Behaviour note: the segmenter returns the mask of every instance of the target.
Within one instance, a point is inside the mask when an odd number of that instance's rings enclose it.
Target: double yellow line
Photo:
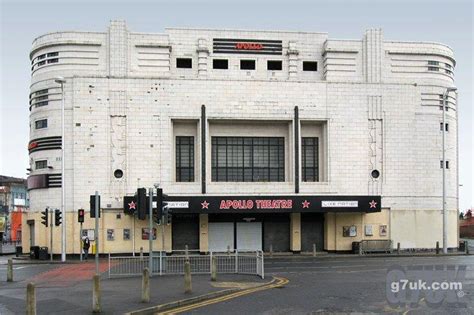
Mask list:
[[[265,285],[260,286],[253,288],[251,288],[233,293],[220,297],[215,298],[201,302],[181,307],[176,308],[163,312],[159,312],[160,315],[177,314],[194,309],[205,306],[221,302],[235,298],[252,293],[269,289],[274,288],[280,287],[286,285],[289,281],[288,279],[281,277],[274,277],[273,281]]]

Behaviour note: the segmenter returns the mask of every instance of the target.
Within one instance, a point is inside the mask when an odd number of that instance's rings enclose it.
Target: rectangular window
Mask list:
[[[280,60],[268,60],[267,63],[267,70],[282,70],[282,61]]]
[[[240,69],[243,70],[255,70],[256,66],[255,65],[255,60],[240,60]]]
[[[47,160],[38,160],[40,161],[35,161],[35,169],[43,169],[47,168]]]
[[[448,132],[449,130],[449,124],[447,123],[445,123],[445,131]],[[440,123],[440,131],[444,130],[443,129],[443,123]]]
[[[47,128],[47,119],[41,119],[43,120],[39,120],[35,121],[35,129],[40,129]]]
[[[176,61],[176,67],[179,68],[192,68],[192,59],[190,58],[177,58]]]
[[[428,63],[428,65],[439,65],[439,63],[440,62],[436,61],[429,60]]]
[[[317,71],[318,65],[319,64],[315,61],[303,61],[303,71]]]
[[[176,182],[194,182],[194,136],[176,136]]]
[[[213,69],[228,69],[228,60],[226,59],[213,59]]]
[[[319,182],[319,141],[318,137],[303,137],[302,140],[302,180],[305,182]]]
[[[43,61],[38,62],[37,66],[41,66],[47,63],[46,62],[46,61],[43,60]]]
[[[284,137],[212,137],[212,159],[211,163],[212,167],[212,181],[217,182],[283,182],[285,179],[285,170]]]
[[[38,56],[38,60],[41,60],[46,58],[46,54],[41,54],[43,55]]]
[[[437,67],[433,67],[429,66],[428,69],[428,71],[439,71],[439,68]]]
[[[54,58],[52,59],[48,59],[48,64],[51,63],[58,63],[59,58],[58,60],[58,58]]]
[[[446,161],[446,169],[449,169],[449,161]]]
[[[53,57],[58,56],[58,52],[51,52],[53,53],[49,53],[48,52],[47,57]]]

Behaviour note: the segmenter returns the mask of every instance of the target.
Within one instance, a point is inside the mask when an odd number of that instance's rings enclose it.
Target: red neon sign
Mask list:
[[[241,50],[259,50],[263,49],[263,44],[258,43],[254,43],[238,42],[237,44],[236,42],[235,48]]]
[[[36,142],[31,142],[28,146],[28,150],[30,150],[37,147],[38,145],[38,143]]]

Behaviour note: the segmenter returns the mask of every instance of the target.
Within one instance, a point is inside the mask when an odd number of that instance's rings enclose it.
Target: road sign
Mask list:
[[[189,202],[187,201],[165,201],[165,202],[169,209],[170,208],[189,208]]]

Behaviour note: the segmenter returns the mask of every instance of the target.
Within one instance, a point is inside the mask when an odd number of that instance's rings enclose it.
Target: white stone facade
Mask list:
[[[325,33],[193,29],[167,29],[164,34],[130,33],[123,21],[113,21],[106,33],[76,32],[60,32],[43,35],[34,40],[30,58],[37,65],[39,56],[58,60],[35,67],[32,71],[31,94],[48,88],[48,105],[36,107],[33,95],[30,114],[30,140],[61,135],[61,91],[54,78],[62,75],[65,79],[65,126],[66,209],[71,212],[89,208],[89,195],[99,190],[104,209],[123,209],[123,196],[133,194],[138,187],[150,187],[158,181],[168,195],[201,195],[201,143],[200,130],[201,106],[205,104],[207,119],[207,160],[206,193],[211,195],[248,194],[295,195],[293,114],[295,105],[299,108],[301,134],[308,132],[318,133],[323,140],[320,156],[320,182],[300,182],[300,194],[329,195],[382,195],[382,208],[389,211],[390,238],[404,248],[432,248],[437,240],[441,241],[441,122],[440,97],[448,87],[454,86],[454,59],[452,50],[444,44],[432,43],[385,41],[379,29],[368,30],[360,40],[334,40]],[[211,139],[213,135],[269,136],[280,135],[285,138],[285,182],[211,182]],[[456,94],[451,92],[446,114],[449,130],[446,135],[447,179],[447,208],[449,212],[449,247],[457,247],[458,170]],[[213,53],[213,38],[282,40],[282,55],[222,54]],[[195,139],[195,181],[190,183],[175,182],[175,135],[193,135]],[[53,149],[30,152],[32,175],[61,173],[61,150]],[[60,208],[60,188],[30,189],[31,212],[39,212],[47,206]],[[240,59],[256,59],[256,70],[239,70]],[[176,58],[192,58],[192,69],[176,69]],[[282,60],[282,71],[267,71],[267,60]],[[318,62],[317,72],[303,71],[301,63],[306,60]],[[229,69],[213,69],[212,59],[228,59]],[[49,168],[36,170],[34,161],[47,159]],[[35,129],[35,120],[48,119],[47,128]],[[121,180],[113,177],[116,169],[124,170]],[[375,168],[381,172],[377,180],[370,175]]]

